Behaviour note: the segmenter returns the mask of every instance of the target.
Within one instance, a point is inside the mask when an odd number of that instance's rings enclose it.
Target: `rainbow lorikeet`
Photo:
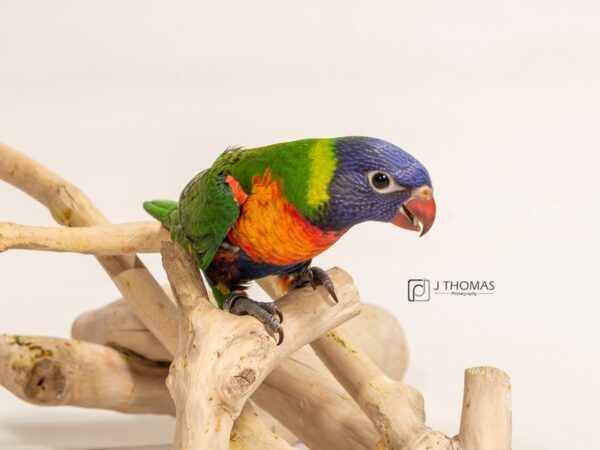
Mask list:
[[[144,208],[170,230],[172,238],[190,252],[194,261],[206,276],[219,307],[235,314],[251,314],[260,320],[273,332],[279,332],[279,342],[283,339],[282,316],[274,303],[253,301],[245,292],[249,281],[276,274],[289,287],[321,283],[337,302],[333,284],[324,270],[311,266],[311,260],[332,245],[351,227],[365,221],[382,221],[425,234],[433,224],[436,209],[432,194],[432,184],[426,168],[408,153],[386,141],[367,137],[342,137],[329,139],[307,139],[251,149],[230,148],[220,155],[210,168],[196,175],[182,191],[179,202],[156,200],[144,203]]]

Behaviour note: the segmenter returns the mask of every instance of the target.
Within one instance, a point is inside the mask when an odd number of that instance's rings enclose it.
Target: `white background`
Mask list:
[[[405,328],[412,356],[406,380],[424,392],[429,425],[452,435],[458,431],[464,368],[490,364],[509,372],[513,383],[514,445],[516,449],[561,449],[590,448],[591,429],[597,425],[600,332],[598,266],[600,213],[597,183],[599,165],[600,33],[597,1],[413,2],[177,2],[105,1],[0,2],[0,140],[20,149],[82,188],[113,222],[147,220],[140,203],[151,198],[176,198],[184,184],[229,145],[255,146],[306,137],[368,135],[387,139],[411,152],[428,167],[433,178],[439,214],[434,228],[424,239],[388,224],[371,223],[358,226],[315,262],[322,266],[340,265],[352,273],[364,299],[393,310]],[[0,332],[67,336],[74,316],[119,296],[92,256],[11,251],[0,255]],[[130,417],[112,413],[61,408],[47,409],[24,404],[2,389],[0,395],[0,447],[15,449],[18,443],[57,448],[168,443],[173,429],[171,419]],[[428,303],[408,303],[405,283],[416,276],[437,280],[496,280],[496,295],[471,298],[439,297]],[[52,226],[48,211],[8,185],[0,184],[0,221]],[[160,280],[165,281],[157,255],[142,257]]]

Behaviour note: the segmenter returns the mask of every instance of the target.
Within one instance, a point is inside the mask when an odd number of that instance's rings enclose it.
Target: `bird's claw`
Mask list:
[[[281,324],[283,321],[283,316],[281,312],[274,302],[258,302],[249,298],[243,291],[233,291],[226,299],[223,304],[223,308],[230,313],[237,315],[251,315],[257,319],[266,326],[268,330],[274,334],[278,334],[278,345],[282,344],[284,337],[284,333]]]
[[[337,304],[338,300],[336,293],[334,285],[332,281],[327,272],[319,267],[313,267],[307,268],[299,277],[295,279],[294,283],[297,287],[301,287],[307,285],[305,284],[310,284],[314,291],[317,287],[317,283],[322,284]]]
[[[264,309],[269,313],[272,315],[275,314],[278,316],[280,325],[282,322],[283,324],[283,315],[281,311],[277,306],[275,302],[257,302],[260,307]]]

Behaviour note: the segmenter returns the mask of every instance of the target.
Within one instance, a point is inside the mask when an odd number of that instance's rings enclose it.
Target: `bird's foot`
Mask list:
[[[308,268],[293,280],[296,287],[302,287],[309,284],[313,287],[313,291],[317,287],[317,283],[322,284],[337,304],[338,301],[333,282],[325,270],[314,266]]]
[[[268,330],[274,334],[277,333],[279,337],[277,345],[279,345],[283,342],[284,334],[281,324],[283,321],[283,316],[281,312],[274,302],[258,302],[247,297],[247,294],[243,291],[233,291],[225,300],[223,304],[224,310],[236,315],[251,315],[256,318],[268,328]]]

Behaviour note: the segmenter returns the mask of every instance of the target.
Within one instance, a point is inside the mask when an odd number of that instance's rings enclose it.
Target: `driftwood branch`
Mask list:
[[[350,450],[373,449],[378,441],[378,436],[373,426],[351,398],[329,372],[322,369],[310,348],[303,348],[286,359],[285,363],[276,367],[267,380],[255,393],[252,397],[254,401],[277,419],[311,449],[326,449],[341,448]]]
[[[123,255],[137,253],[150,253],[159,251],[161,241],[170,239],[168,231],[157,222],[147,222],[67,228],[63,227],[40,227],[0,222],[0,252],[10,249],[21,249],[60,252],[68,252],[98,255]]]
[[[128,303],[122,299],[111,303],[101,308],[83,313],[76,318],[71,329],[71,334],[73,338],[104,345],[115,345],[119,347],[126,348],[146,358],[156,361],[172,361],[172,355],[145,326],[133,312]]]
[[[512,432],[511,407],[511,385],[509,376],[499,369],[491,367],[476,367],[465,370],[464,394],[460,427],[458,438],[463,450],[494,449],[510,449]]]
[[[353,346],[348,336],[339,331],[334,331],[321,338],[311,345],[319,357],[372,421],[379,432],[386,446],[391,449],[408,449],[412,443],[408,441],[415,434],[421,434],[424,428],[423,400],[421,394],[404,384],[395,382],[383,374],[358,347]]]
[[[66,405],[79,407],[105,409],[128,413],[175,414],[175,408],[164,381],[168,373],[168,366],[150,361],[125,351],[81,341],[42,337],[0,335],[0,384],[22,400],[38,405],[49,406]],[[291,449],[287,442],[266,427],[250,404],[246,404],[233,428],[230,444],[231,449]]]
[[[379,432],[384,448],[398,450],[455,450],[510,449],[511,426],[510,421],[510,383],[507,375],[497,369],[481,367],[466,370],[465,393],[460,433],[457,437],[451,438],[426,426],[423,400],[420,393],[408,385],[392,380],[381,372],[358,346],[354,345],[348,335],[340,331],[334,331],[312,343],[313,349],[371,420]]]
[[[108,225],[108,221],[83,192],[76,187],[25,155],[0,142],[0,178],[28,194],[47,207],[56,221],[62,225],[73,227],[81,227],[99,225]],[[97,256],[98,260],[137,315],[146,326],[166,347],[174,350],[177,342],[176,307],[136,255],[127,255],[125,256]]]
[[[252,396],[255,401],[265,406],[292,428],[310,448],[319,449],[339,448],[352,449],[373,448],[378,439],[375,430],[351,398],[333,377],[309,347],[304,347],[279,364]],[[147,330],[122,299],[97,310],[86,312],[76,319],[72,328],[73,337],[101,344],[111,343],[130,349],[151,359],[170,360],[169,353]],[[363,304],[360,315],[344,323],[338,328],[350,334],[384,373],[393,379],[400,380],[406,368],[407,362],[406,343],[402,329],[393,315],[375,305]],[[289,432],[271,417],[263,415],[262,420],[277,434],[288,438],[289,443],[298,440],[289,438]]]
[[[47,207],[57,222],[62,225],[79,227],[99,225],[108,225],[108,221],[85,195],[76,187],[25,155],[0,142],[0,178],[26,193]],[[98,260],[146,328],[173,354],[177,346],[177,319],[176,306],[135,254],[122,256],[97,256]]]
[[[73,322],[71,333],[73,338],[105,345],[114,345],[128,349],[151,360],[160,361],[172,361],[171,354],[149,331],[135,315],[129,306],[122,298],[100,308],[82,313]],[[389,377],[396,380],[401,380],[408,365],[408,350],[403,330],[394,315],[382,308],[372,304],[362,303],[360,314],[344,323],[338,328],[352,336],[354,340],[377,366]],[[328,372],[317,357],[315,364],[324,372]],[[162,288],[170,291],[170,287],[166,285]]]
[[[248,317],[234,317],[214,308],[209,302],[203,285],[185,253],[173,244],[166,244],[163,256],[179,309],[133,253],[139,251],[155,251],[168,234],[155,224],[140,223],[112,226],[80,190],[19,152],[0,143],[0,177],[46,205],[55,219],[62,225],[81,228],[69,230],[0,224],[0,251],[10,248],[23,248],[94,253],[139,319],[135,331],[122,325],[100,331],[91,339],[126,341],[130,348],[146,348],[157,339],[162,345],[151,357],[166,360],[176,353],[167,382],[178,411],[176,444],[180,448],[225,448],[238,442],[245,448],[290,448],[267,432],[246,401],[255,390],[253,400],[303,439],[312,448],[372,448],[379,433],[379,448],[415,450],[465,450],[510,449],[511,432],[509,376],[494,368],[480,367],[466,370],[460,433],[452,439],[425,426],[423,399],[416,389],[389,378],[341,328],[320,336],[357,312],[358,298],[350,277],[340,270],[330,272],[340,297],[348,299],[335,306],[327,305],[328,297],[321,288],[315,294],[306,289],[294,290],[279,301],[286,316],[286,342],[277,348],[261,324]],[[105,346],[46,338],[4,337],[0,342],[0,382],[25,400],[45,404],[69,404],[141,412],[172,412],[172,403],[164,398],[165,389],[155,382],[164,378],[164,367]],[[101,386],[106,401],[81,393],[81,388]],[[258,282],[275,299],[282,295],[271,279]],[[308,347],[287,356],[313,339],[312,348],[331,373],[324,371]],[[237,438],[228,442],[234,419],[240,416],[231,436]],[[149,367],[163,372],[154,378]],[[130,339],[136,331],[145,338]],[[85,374],[86,380],[79,380],[77,374]],[[108,374],[106,368],[117,368]]]
[[[285,317],[286,338],[278,347],[261,323],[250,317],[234,316],[215,307],[209,302],[205,288],[188,254],[178,245],[165,242],[162,249],[163,262],[180,309],[180,342],[167,382],[176,404],[177,420],[175,447],[183,449],[214,449],[227,448],[232,424],[249,397],[273,368],[288,355],[357,314],[359,307],[357,292],[344,273],[334,269],[328,273],[336,284],[339,303],[333,303],[322,288],[317,294],[307,289],[293,290],[277,302]]]
[[[251,402],[247,402],[236,421],[233,427],[228,447],[232,450],[263,450],[267,449],[272,450],[289,450],[293,449],[286,440],[266,427],[255,408],[252,406]]]
[[[381,440],[379,447],[383,449],[398,450],[509,450],[511,446],[511,433],[510,380],[506,374],[498,369],[489,367],[477,367],[466,370],[463,407],[459,436],[451,438],[426,426],[425,421],[424,402],[421,393],[410,386],[392,379],[379,369],[360,347],[353,342],[348,333],[338,329],[312,342],[312,348],[330,371],[369,418],[379,433]],[[273,278],[265,278],[258,283],[272,297],[279,295],[278,285]],[[477,403],[475,413],[471,410],[474,399]]]
[[[174,414],[174,408],[163,381],[167,375],[168,367],[113,348],[81,341],[42,337],[0,335],[0,384],[20,398],[28,402],[41,405],[66,405],[113,410],[130,413]]]

